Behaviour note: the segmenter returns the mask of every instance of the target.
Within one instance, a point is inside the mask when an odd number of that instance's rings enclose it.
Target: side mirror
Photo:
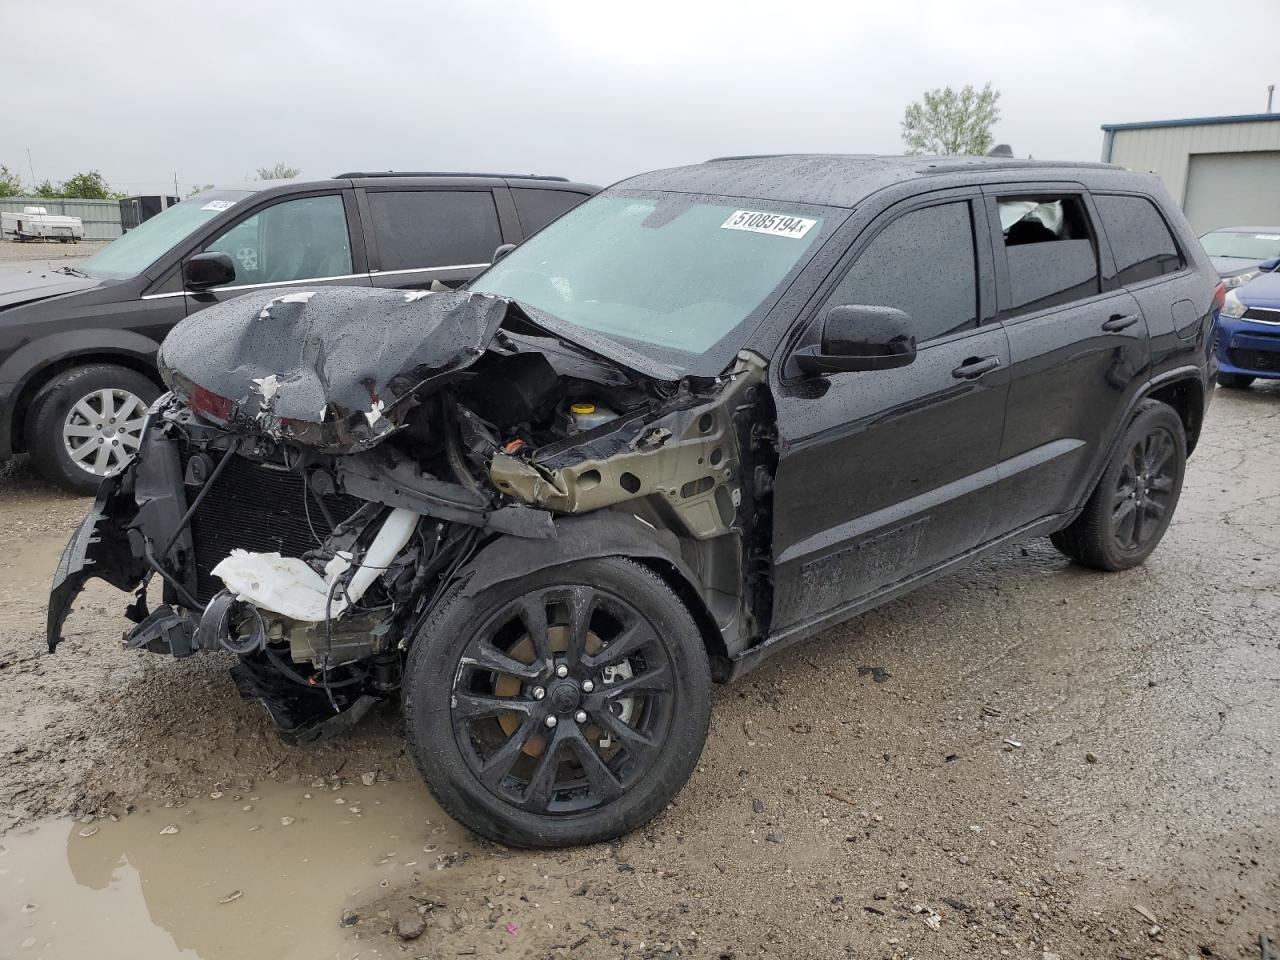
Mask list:
[[[234,262],[228,254],[220,252],[207,252],[194,255],[185,262],[183,270],[185,284],[188,289],[201,290],[232,283],[236,277]]]
[[[794,354],[797,365],[805,374],[818,375],[842,372],[892,369],[910,364],[916,357],[916,341],[911,329],[911,318],[903,311],[885,306],[843,305],[830,308],[822,320],[821,344],[802,348]]]
[[[1280,257],[1261,261],[1258,266],[1260,270],[1264,272],[1275,272],[1280,266]]]
[[[502,259],[515,249],[515,244],[508,243],[498,246],[495,250],[492,257],[491,263],[496,263]]]

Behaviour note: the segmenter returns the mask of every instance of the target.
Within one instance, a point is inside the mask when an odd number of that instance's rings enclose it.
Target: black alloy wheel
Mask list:
[[[578,812],[610,803],[645,776],[671,724],[673,673],[670,659],[652,627],[629,602],[587,585],[537,589],[507,604],[481,629],[464,650],[454,682],[451,703],[454,735],[466,762],[479,781],[501,799],[538,814]]]
[[[1180,495],[1187,456],[1185,427],[1177,412],[1162,402],[1150,399],[1142,401],[1116,446],[1111,459],[1079,516],[1067,527],[1051,535],[1052,541],[1062,552],[1084,566],[1107,571],[1125,570],[1142,563],[1162,539],[1171,521]]]
[[[1112,497],[1112,530],[1117,543],[1124,551],[1139,551],[1163,531],[1164,520],[1171,511],[1176,497],[1175,483],[1179,478],[1179,471],[1175,469],[1176,443],[1173,435],[1166,425],[1155,425],[1132,445],[1124,457]]]
[[[498,585],[471,598],[460,593],[444,601],[415,641],[407,665],[405,711],[413,753],[433,793],[450,814],[486,837],[521,846],[553,846],[609,839],[652,818],[684,783],[696,763],[709,721],[709,667],[700,635],[683,605],[660,579],[644,567],[618,557],[578,562]]]

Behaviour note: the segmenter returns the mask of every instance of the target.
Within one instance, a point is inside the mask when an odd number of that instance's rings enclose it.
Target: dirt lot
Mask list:
[[[24,269],[44,263],[51,267],[56,267],[68,261],[73,263],[88,258],[106,246],[109,241],[82,241],[78,243],[64,243],[47,242],[0,240],[0,267],[11,269]]]
[[[1280,383],[1241,393],[1219,391],[1170,533],[1144,569],[1104,576],[1072,567],[1044,541],[1032,542],[830,631],[719,693],[706,752],[689,786],[654,824],[621,842],[548,855],[512,852],[455,835],[419,787],[402,751],[394,707],[384,709],[349,739],[310,749],[282,747],[258,707],[239,701],[217,657],[178,662],[119,650],[122,596],[98,583],[82,599],[57,656],[41,655],[46,583],[60,549],[87,502],[52,491],[20,460],[0,469],[0,825],[18,856],[29,823],[62,812],[102,816],[80,834],[111,831],[185,801],[205,816],[208,795],[287,792],[299,798],[365,796],[410,824],[413,858],[367,844],[307,868],[339,889],[347,918],[314,907],[313,925],[343,938],[345,956],[788,957],[1257,958],[1260,932],[1280,940],[1280,798],[1275,748],[1280,724]],[[150,921],[204,956],[220,955],[179,926],[236,915],[230,926],[274,916],[296,887],[276,881],[265,896],[188,902],[165,912],[155,893],[191,863],[129,860],[148,882]],[[242,826],[209,844],[234,851],[232,873],[268,859],[269,831],[245,835]],[[395,860],[403,869],[352,892],[343,859],[355,866]],[[426,922],[420,939],[401,943],[391,928],[404,915]],[[0,957],[37,955],[2,942]]]

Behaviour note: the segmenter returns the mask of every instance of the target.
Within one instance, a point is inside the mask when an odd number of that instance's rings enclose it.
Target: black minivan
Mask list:
[[[103,477],[118,474],[139,445],[145,409],[161,392],[154,357],[169,328],[197,310],[253,290],[304,283],[421,289],[462,284],[488,265],[497,246],[519,242],[599,189],[558,177],[444,173],[352,173],[318,181],[259,184],[200,192],[133,229],[78,266],[0,274],[0,459],[26,450],[43,476],[72,490],[91,494]]]

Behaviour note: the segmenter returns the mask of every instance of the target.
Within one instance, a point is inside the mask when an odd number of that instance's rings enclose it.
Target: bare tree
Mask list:
[[[902,123],[902,138],[908,153],[983,155],[992,145],[991,129],[1000,117],[998,102],[1001,94],[988,83],[979,91],[969,84],[957,91],[946,87],[925,92],[921,101],[916,101],[907,106]]]
[[[257,168],[258,180],[291,179],[296,178],[301,172],[300,168],[293,167],[281,162],[269,167]]]

